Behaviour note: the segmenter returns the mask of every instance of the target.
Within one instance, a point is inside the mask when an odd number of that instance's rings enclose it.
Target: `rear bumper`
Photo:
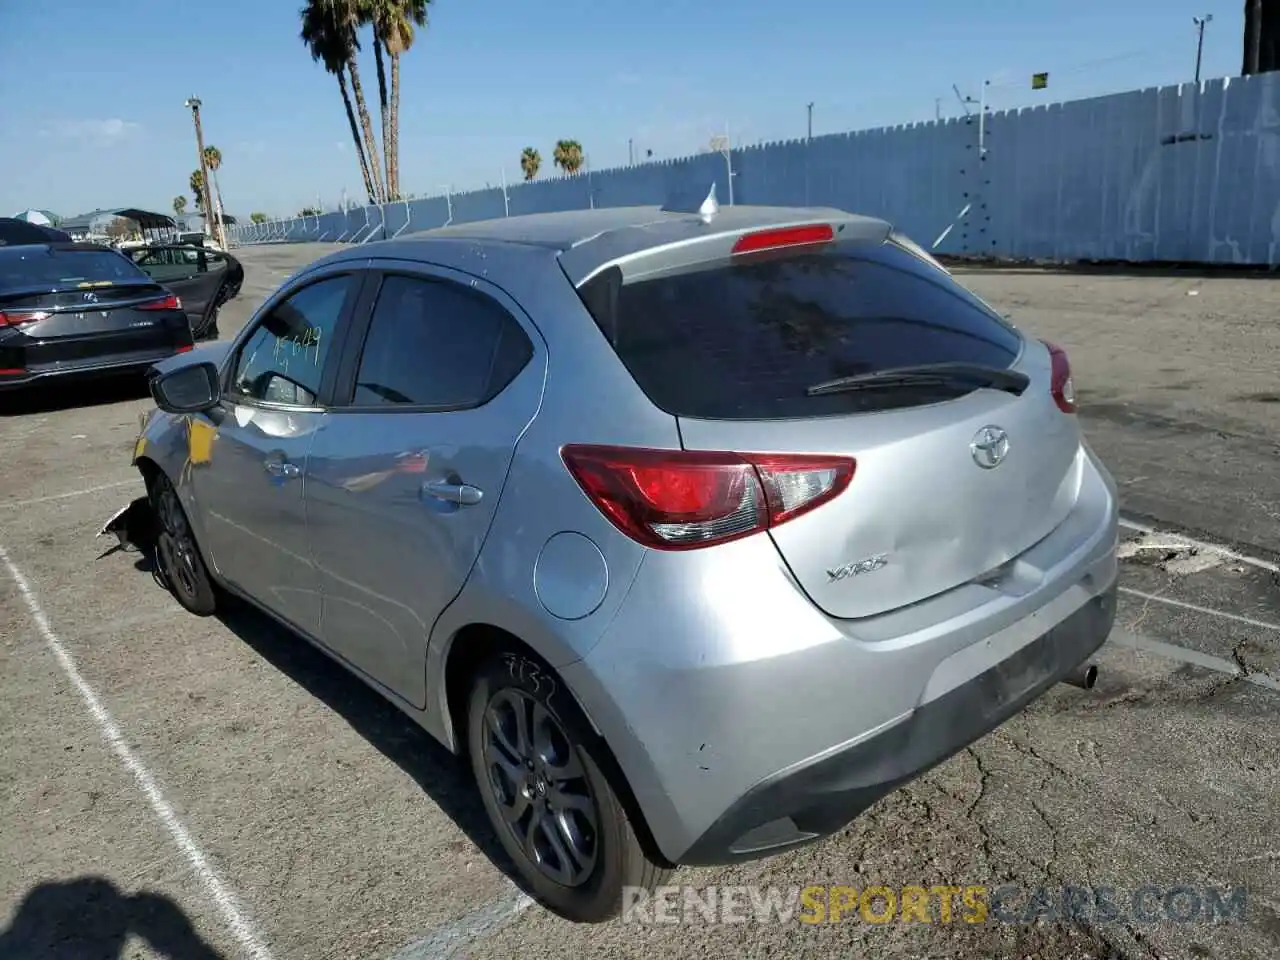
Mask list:
[[[710,550],[646,555],[622,606],[596,646],[560,672],[616,758],[658,849],[672,864],[730,863],[779,851],[837,830],[881,797],[995,728],[1069,673],[1104,642],[1113,623],[1118,513],[1114,482],[1085,448],[1079,497],[1069,518],[996,577],[970,583],[911,606],[859,621],[828,618],[809,601],[767,538],[747,538]]]
[[[998,665],[914,711],[910,717],[871,739],[801,763],[756,785],[715,821],[679,860],[682,864],[705,865],[731,863],[773,853],[835,833],[884,796],[936,766],[1001,725],[1070,674],[1104,643],[1114,623],[1117,591],[1114,584],[1063,621]]]
[[[0,373],[0,391],[26,388],[55,381],[62,382],[86,380],[143,373],[156,363],[175,355],[181,351],[176,347],[167,347],[161,350],[154,350],[117,356],[104,360],[91,359],[55,364],[49,364],[19,373]]]

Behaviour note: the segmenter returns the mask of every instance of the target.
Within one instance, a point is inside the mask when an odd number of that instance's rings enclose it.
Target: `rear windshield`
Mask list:
[[[823,381],[915,364],[957,361],[1006,368],[1016,359],[1022,343],[1018,332],[943,272],[892,242],[849,241],[815,251],[767,255],[736,263],[722,261],[625,283],[617,267],[598,275],[580,289],[583,301],[633,377],[655,405],[676,416],[718,419],[765,419],[818,416],[887,409],[954,397],[955,390],[939,395],[937,387],[806,396],[806,389]]]
[[[39,246],[0,248],[0,294],[7,290],[38,288],[54,291],[124,284],[150,284],[150,279],[126,257],[109,250],[60,250]]]

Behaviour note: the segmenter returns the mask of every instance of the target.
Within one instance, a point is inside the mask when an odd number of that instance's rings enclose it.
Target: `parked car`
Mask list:
[[[654,886],[679,864],[725,864],[786,851],[837,831],[877,800],[990,731],[1060,681],[1094,676],[1087,660],[1108,636],[1115,614],[1117,500],[1114,482],[1081,437],[1067,354],[1019,331],[886,222],[833,210],[735,206],[701,216],[653,208],[577,211],[458,225],[333,253],[286,281],[234,340],[158,365],[150,383],[159,411],[143,423],[133,459],[149,490],[101,530],[155,550],[177,602],[199,616],[216,612],[224,592],[242,596],[343,663],[470,762],[485,811],[529,890],[561,916],[587,922],[617,915],[627,886]]]
[[[179,300],[117,252],[93,244],[46,242],[0,247],[0,390],[24,387],[50,379],[89,378],[143,371],[156,361],[193,348],[190,326]]]
[[[55,238],[51,237],[50,233],[62,233],[49,228],[17,218],[5,217],[0,217],[0,246],[46,243]],[[66,238],[64,234],[56,239]]]
[[[153,244],[128,250],[127,254],[144,272],[179,296],[190,319],[193,335],[197,340],[216,339],[219,333],[217,324],[220,307],[239,293],[244,279],[243,267],[237,259],[224,252],[193,244]]]

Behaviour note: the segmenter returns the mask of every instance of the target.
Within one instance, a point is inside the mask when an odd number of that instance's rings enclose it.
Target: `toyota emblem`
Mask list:
[[[1006,457],[1009,449],[1009,442],[1007,432],[998,426],[988,425],[978,430],[970,444],[971,455],[978,466],[984,469],[992,469],[999,465]]]

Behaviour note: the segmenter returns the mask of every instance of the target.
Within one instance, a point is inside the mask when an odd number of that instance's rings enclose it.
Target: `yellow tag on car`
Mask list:
[[[216,428],[209,422],[194,418],[189,421],[189,458],[192,464],[202,464],[210,462],[211,458],[213,441],[216,435]]]

